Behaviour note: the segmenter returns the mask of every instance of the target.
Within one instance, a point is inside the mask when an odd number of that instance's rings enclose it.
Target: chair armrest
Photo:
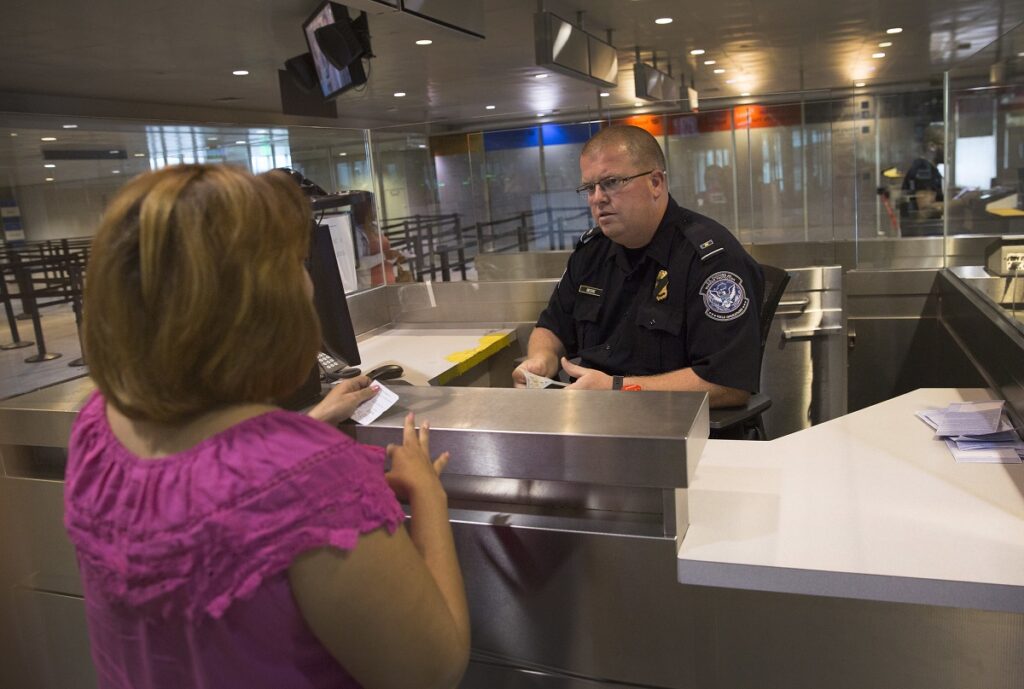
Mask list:
[[[714,430],[724,430],[751,419],[770,408],[772,404],[771,398],[762,393],[752,394],[745,406],[710,409],[710,428]]]

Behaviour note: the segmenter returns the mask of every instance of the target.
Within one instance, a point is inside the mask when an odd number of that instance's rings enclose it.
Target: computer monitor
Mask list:
[[[362,56],[370,54],[368,34],[364,15],[354,22],[350,20],[347,7],[328,1],[321,4],[303,25],[304,32],[317,74],[324,99],[333,98],[352,88],[366,83],[367,79],[361,60]],[[328,29],[320,32],[325,38],[323,46],[317,37],[320,29]],[[324,44],[331,50],[331,59],[324,52]],[[348,65],[339,69],[338,64]]]
[[[308,267],[314,289],[314,305],[321,325],[323,349],[326,353],[350,366],[355,366],[361,363],[355,332],[349,310],[334,245],[329,226],[313,224]]]

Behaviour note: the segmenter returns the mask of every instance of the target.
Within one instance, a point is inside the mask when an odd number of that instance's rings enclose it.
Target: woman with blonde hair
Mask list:
[[[417,431],[411,414],[406,420],[402,445],[387,447],[392,469],[385,474],[385,449],[360,445],[333,426],[375,393],[366,377],[339,386],[305,416],[272,405],[297,388],[308,374],[321,340],[303,262],[309,243],[310,205],[292,181],[278,172],[257,176],[228,166],[183,165],[145,174],[129,182],[111,202],[94,240],[86,286],[83,343],[97,389],[77,417],[70,441],[65,492],[65,523],[78,556],[94,661],[101,689],[216,688],[453,687],[466,669],[469,645],[468,614],[439,475],[448,455],[430,461],[427,423]],[[408,530],[396,496],[410,505]]]

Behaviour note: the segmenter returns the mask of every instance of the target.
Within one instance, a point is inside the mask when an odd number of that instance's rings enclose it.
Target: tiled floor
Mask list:
[[[58,359],[36,363],[26,363],[25,359],[38,353],[37,345],[11,350],[0,350],[0,400],[88,374],[86,367],[70,367],[68,364],[81,356],[74,315],[70,305],[61,305],[41,309],[41,326],[47,351],[62,354]],[[21,341],[36,341],[31,320],[18,320],[17,325]],[[12,343],[11,332],[6,319],[0,310],[0,346]]]

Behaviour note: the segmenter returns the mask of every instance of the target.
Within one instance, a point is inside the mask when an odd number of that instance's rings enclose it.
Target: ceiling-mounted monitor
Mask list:
[[[322,3],[304,23],[303,28],[316,71],[321,92],[324,98],[333,98],[352,88],[366,83],[367,79],[362,61],[362,57],[371,55],[366,17],[363,13],[354,21],[350,19],[348,10],[345,6],[328,0]]]
[[[672,101],[679,100],[681,91],[679,80],[675,79],[670,75],[642,62],[635,62],[634,67],[635,92],[636,98],[654,101]]]
[[[550,12],[537,12],[535,16],[535,53],[537,65],[601,86],[611,88],[616,86],[618,66],[616,49],[611,45]]]

